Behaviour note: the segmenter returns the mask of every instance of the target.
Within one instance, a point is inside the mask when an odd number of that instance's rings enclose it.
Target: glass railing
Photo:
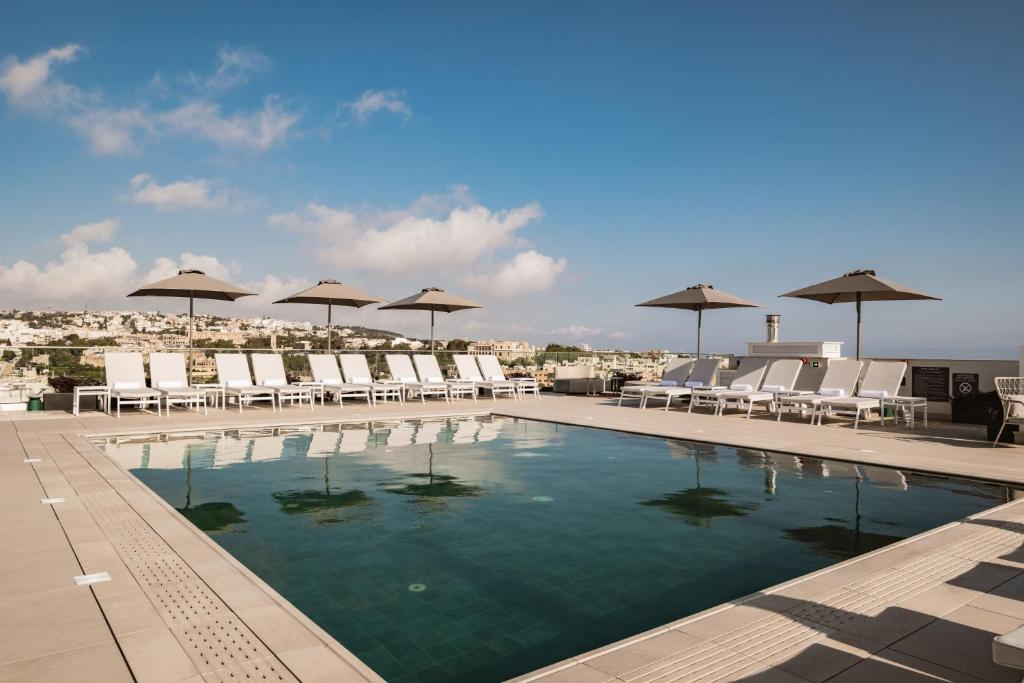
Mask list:
[[[70,392],[75,385],[104,384],[104,354],[113,351],[140,351],[147,362],[149,353],[160,351],[186,353],[181,347],[140,349],[111,346],[0,346],[0,401],[19,401],[46,391]],[[690,353],[595,351],[501,352],[495,353],[507,377],[535,377],[543,388],[551,388],[557,366],[591,365],[597,377],[604,379],[609,387],[631,380],[652,381],[659,379],[667,363],[675,357],[693,357]],[[326,353],[324,349],[216,348],[198,348],[193,350],[192,364],[193,382],[216,382],[215,355],[219,353],[281,353],[286,371],[292,381],[312,380],[308,359],[309,354]],[[376,350],[336,351],[337,354],[360,353],[365,356],[374,378],[390,378],[385,358],[386,354],[412,354],[429,353],[424,350]],[[468,352],[440,350],[434,352],[447,378],[459,377],[452,356]]]

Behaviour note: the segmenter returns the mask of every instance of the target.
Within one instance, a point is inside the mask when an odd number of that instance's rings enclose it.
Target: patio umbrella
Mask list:
[[[381,310],[390,309],[417,310],[429,310],[431,315],[430,349],[434,351],[434,320],[436,312],[451,313],[460,310],[478,308],[483,308],[480,305],[449,293],[439,288],[430,287],[422,289],[419,293],[380,307]]]
[[[680,291],[636,305],[642,307],[657,307],[693,310],[697,312],[697,356],[700,357],[702,317],[704,310],[725,308],[748,307],[760,307],[760,305],[716,289],[711,284],[697,284]]]
[[[332,307],[335,305],[358,308],[373,303],[380,303],[381,299],[334,280],[320,280],[317,285],[280,300],[274,302],[275,304],[290,303],[303,303],[327,305],[327,327],[328,331],[327,346],[327,351],[331,352],[332,332]]]
[[[228,301],[234,301],[239,298],[255,294],[207,275],[201,271],[186,269],[179,271],[177,275],[145,286],[127,295],[129,297],[151,296],[166,297],[187,297],[189,301],[189,317],[188,338],[189,346],[188,379],[191,384],[193,341],[193,320],[194,302],[195,298]]]
[[[856,358],[860,360],[861,332],[861,305],[863,301],[930,300],[942,300],[935,296],[877,277],[874,270],[855,270],[833,279],[780,295],[778,296],[809,299],[829,304],[855,302],[857,319],[856,340]]]

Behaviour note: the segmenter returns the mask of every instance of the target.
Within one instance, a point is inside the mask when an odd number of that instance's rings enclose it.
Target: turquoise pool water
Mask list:
[[[98,442],[103,449],[389,681],[500,681],[820,568],[1001,503],[1009,493],[1001,487],[824,460],[512,419],[476,419],[337,425],[109,439]]]

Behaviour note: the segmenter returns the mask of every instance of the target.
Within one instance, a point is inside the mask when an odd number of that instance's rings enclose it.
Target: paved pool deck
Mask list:
[[[818,428],[795,420],[748,419],[619,407],[605,399],[547,396],[540,399],[417,404],[283,410],[211,411],[209,415],[175,411],[170,418],[128,412],[119,420],[103,414],[0,414],[0,681],[377,681],[381,678],[86,439],[91,435],[493,413],[505,415],[890,466],[1024,486],[1024,446],[990,448],[975,429],[936,424],[929,430],[869,424],[855,432],[846,421]],[[1024,503],[1015,501],[976,516],[524,676],[519,680],[584,681],[1019,681],[1021,673],[992,664],[991,639],[1024,623]],[[78,586],[73,577],[107,571],[110,581]]]

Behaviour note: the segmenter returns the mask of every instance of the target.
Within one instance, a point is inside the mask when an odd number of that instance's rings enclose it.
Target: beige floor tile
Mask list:
[[[101,608],[109,623],[112,630],[118,636],[129,633],[150,630],[157,630],[166,625],[163,619],[145,594],[141,592],[131,592],[118,595],[99,598]]]
[[[994,636],[1007,633],[1022,625],[1023,620],[966,606],[960,608],[894,644],[890,649],[961,672],[991,681],[1006,681],[1015,683],[1020,680],[1020,672],[997,666],[992,660],[992,640]]]
[[[1024,576],[1019,576],[995,588],[989,593],[980,595],[971,602],[971,606],[1003,614],[1017,618],[1024,619]]]
[[[821,682],[829,679],[882,649],[881,645],[840,633],[833,636],[823,636],[769,652],[755,658],[765,664],[782,670],[808,681]]]
[[[72,681],[79,683],[131,683],[133,679],[117,646],[111,642],[75,649],[0,666],[0,683],[14,683]]]
[[[583,661],[589,667],[616,676],[638,669],[648,664],[682,652],[705,642],[694,636],[678,631],[670,630]]]
[[[165,628],[132,633],[119,636],[118,640],[131,669],[139,683],[161,683],[180,680],[199,673],[171,632]]]
[[[380,677],[367,671],[365,674],[351,665],[334,652],[325,646],[291,650],[278,655],[282,662],[304,683],[334,683],[340,681],[358,681],[362,680],[381,681]]]
[[[35,552],[6,554],[0,565],[0,599],[32,593],[64,589],[74,586],[73,577],[82,573],[74,555],[66,543],[64,547],[50,547]]]
[[[884,650],[850,668],[831,679],[831,683],[985,683],[981,679],[891,650]]]
[[[0,610],[4,623],[3,636],[0,640],[0,663],[4,663],[52,654],[76,648],[112,641],[112,636],[89,589],[82,587],[72,587],[67,589],[0,600]]]
[[[274,605],[240,610],[236,612],[245,624],[275,653],[298,649],[317,647],[324,644],[308,629],[281,607]]]
[[[547,673],[541,677],[537,679],[538,683],[603,683],[607,681],[615,681],[620,680],[606,673],[590,667],[584,664],[576,664],[571,666]]]

